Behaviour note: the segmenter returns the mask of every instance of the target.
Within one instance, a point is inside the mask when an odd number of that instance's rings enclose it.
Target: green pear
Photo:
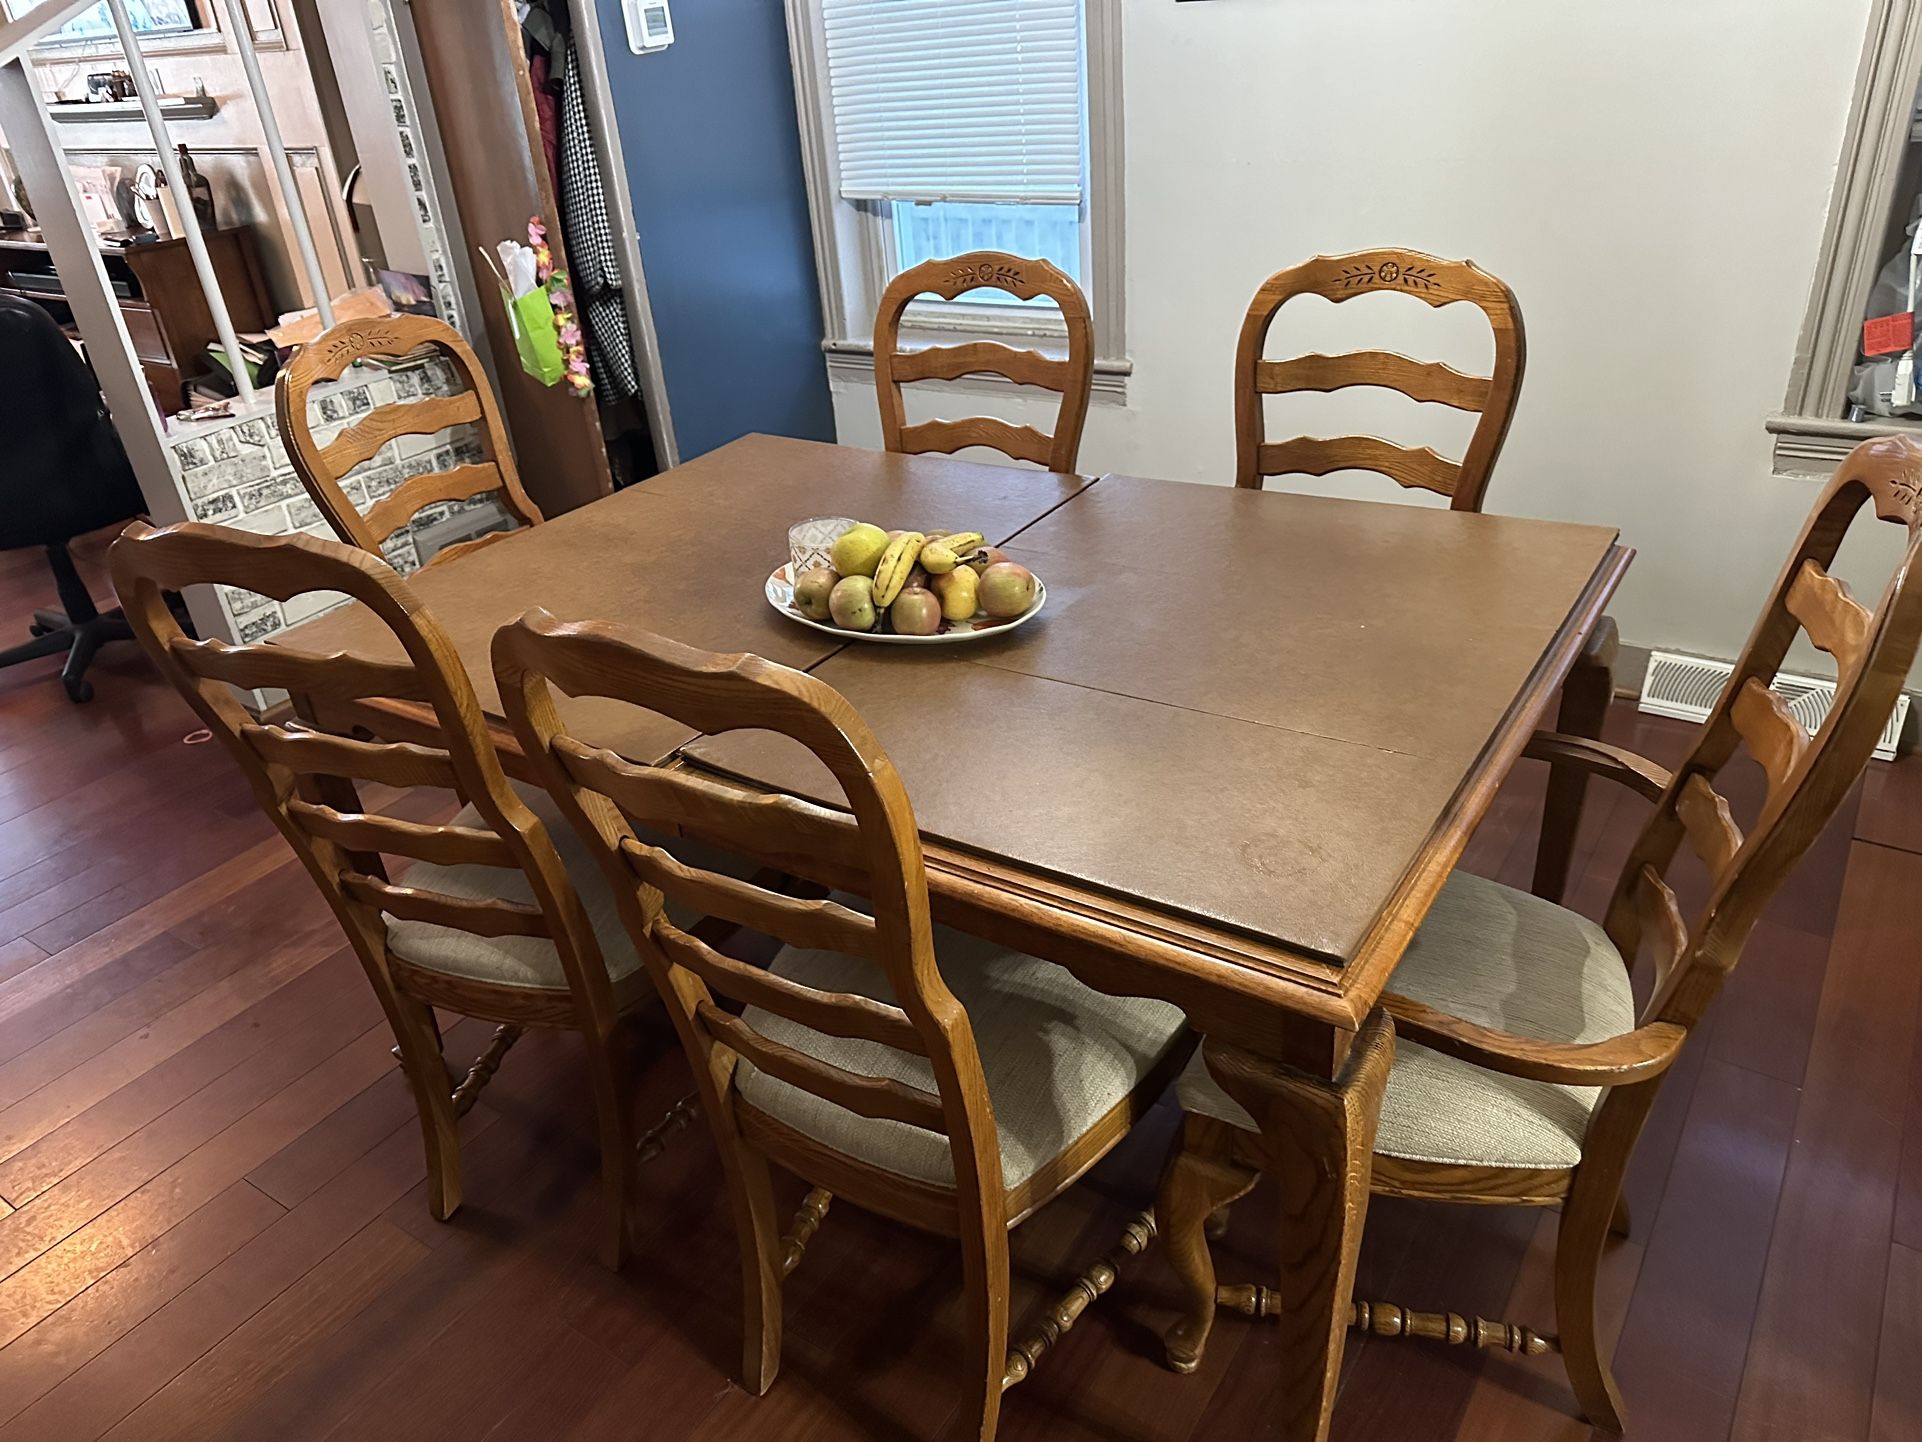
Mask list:
[[[888,533],[873,524],[861,523],[853,527],[834,542],[831,552],[832,569],[844,578],[872,577],[889,542]]]

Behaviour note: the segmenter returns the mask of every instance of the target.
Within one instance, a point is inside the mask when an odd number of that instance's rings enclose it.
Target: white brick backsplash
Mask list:
[[[237,635],[242,643],[253,643],[286,628],[279,605],[271,605],[248,619],[239,626]]]
[[[285,504],[276,504],[271,508],[238,517],[227,523],[236,528],[264,535],[283,535],[294,529],[288,524]]]
[[[298,476],[291,471],[259,483],[243,487],[238,494],[241,510],[252,512],[304,494],[304,487]]]
[[[235,587],[219,587],[219,591],[231,617],[237,618],[251,613],[265,606],[274,604],[271,598],[254,592]]]

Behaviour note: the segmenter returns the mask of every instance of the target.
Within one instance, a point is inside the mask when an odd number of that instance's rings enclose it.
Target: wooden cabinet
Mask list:
[[[171,414],[183,408],[182,382],[199,371],[198,355],[217,338],[213,319],[185,241],[177,239],[123,247],[102,245],[101,252],[108,279],[150,388],[163,414]],[[204,232],[208,250],[237,333],[266,330],[278,319],[263,283],[251,232],[243,227]],[[0,233],[0,293],[26,298],[46,307],[64,327],[73,328],[63,285],[45,245],[35,232]]]

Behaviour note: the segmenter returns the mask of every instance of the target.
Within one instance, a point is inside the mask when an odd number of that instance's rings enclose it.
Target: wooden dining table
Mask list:
[[[1327,1435],[1393,1032],[1378,1003],[1400,955],[1597,622],[1632,557],[1609,528],[1113,475],[1089,478],[751,435],[624,491],[410,578],[466,664],[485,709],[500,715],[488,652],[493,631],[537,605],[564,619],[603,619],[720,652],[751,652],[816,674],[862,713],[902,774],[922,832],[937,919],[1062,964],[1095,989],[1175,1002],[1203,1035],[1209,1063],[1260,1124],[1269,1168],[1279,1181],[1277,1298],[1287,1338],[1276,1435],[1307,1440]],[[1046,581],[1047,605],[1027,626],[967,645],[877,646],[808,628],[769,607],[762,590],[796,519],[840,514],[895,528],[979,530]],[[592,699],[568,702],[568,728],[637,762],[689,768],[831,804],[840,799],[824,769],[790,743],[761,731],[702,736],[661,717]],[[375,618],[346,607],[278,637],[307,651],[399,652]]]

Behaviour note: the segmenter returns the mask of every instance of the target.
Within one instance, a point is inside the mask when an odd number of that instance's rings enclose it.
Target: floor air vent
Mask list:
[[[1705,720],[1734,670],[1731,663],[1658,650],[1652,652],[1639,705],[1640,711],[1697,722]],[[1833,681],[1779,672],[1773,688],[1812,735],[1818,731],[1834,701]],[[1882,760],[1894,759],[1896,744],[1908,711],[1909,697],[1901,696],[1873,755]]]

